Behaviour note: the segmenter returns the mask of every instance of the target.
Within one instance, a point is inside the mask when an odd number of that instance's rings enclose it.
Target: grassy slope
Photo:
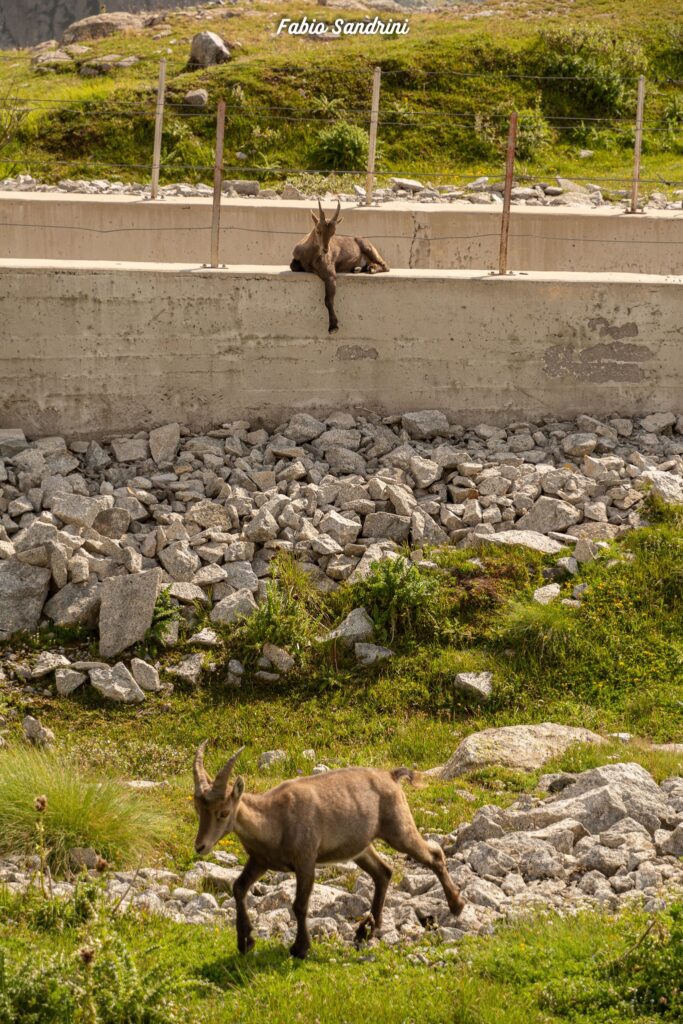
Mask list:
[[[0,945],[5,948],[10,971],[26,957],[34,970],[57,952],[69,957],[61,977],[79,972],[77,949],[98,947],[97,938],[115,933],[135,959],[137,974],[144,988],[148,971],[157,969],[168,979],[211,984],[212,990],[185,990],[176,1001],[184,1008],[178,1017],[163,1013],[163,1022],[195,1020],[207,1024],[288,1024],[297,1020],[309,1024],[357,1024],[370,1020],[383,1024],[544,1024],[569,1020],[577,1024],[620,1024],[676,1020],[675,991],[677,965],[681,961],[680,930],[672,920],[663,918],[656,933],[648,938],[646,918],[641,912],[616,920],[606,915],[584,914],[573,920],[543,919],[504,927],[492,938],[466,940],[454,954],[426,940],[411,952],[378,948],[359,951],[337,944],[316,943],[306,964],[293,962],[280,943],[261,943],[246,960],[236,953],[232,931],[173,924],[157,919],[129,917],[112,924],[52,922],[38,902],[28,906],[0,899]],[[58,1008],[57,1015],[32,1018],[42,1024],[69,1024]],[[654,953],[667,971],[661,972],[647,961]],[[668,964],[660,951],[666,942],[670,951]],[[131,1019],[112,1015],[106,1023]],[[158,1018],[139,1017],[146,1024]]]
[[[331,117],[345,113],[350,122],[366,125],[372,66],[379,61],[384,69],[380,139],[384,169],[431,176],[437,184],[459,174],[500,173],[507,111],[540,108],[546,116],[593,117],[616,113],[631,118],[634,104],[633,82],[640,67],[638,56],[627,73],[630,85],[617,110],[606,110],[601,101],[578,95],[573,83],[501,79],[500,74],[530,75],[547,72],[547,53],[538,47],[538,33],[548,28],[600,26],[642,47],[649,80],[647,118],[660,122],[680,88],[668,80],[683,77],[680,40],[683,27],[682,0],[654,9],[635,0],[585,0],[559,5],[532,0],[503,7],[489,3],[493,16],[464,21],[460,11],[411,16],[411,35],[400,40],[368,37],[324,43],[314,39],[272,35],[281,16],[325,17],[325,10],[309,0],[278,5],[259,0],[234,17],[208,10],[202,24],[171,14],[172,34],[155,41],[158,27],[134,36],[112,38],[95,43],[85,59],[111,52],[142,56],[139,66],[99,79],[84,79],[75,74],[40,75],[30,70],[27,56],[0,60],[0,88],[31,99],[36,104],[61,101],[60,110],[30,115],[15,150],[4,152],[8,170],[28,170],[47,178],[105,175],[126,180],[147,179],[153,129],[153,94],[159,56],[169,59],[169,100],[176,103],[191,86],[206,85],[213,101],[224,94],[229,102],[226,161],[227,174],[253,173],[244,168],[315,168],[321,161],[315,150],[316,135]],[[615,122],[595,132],[593,123],[561,122],[531,159],[518,162],[518,172],[602,177],[630,175],[632,126]],[[167,179],[209,180],[214,128],[212,114],[187,120],[170,107],[163,144]],[[183,73],[190,37],[201,27],[215,29],[235,44],[235,59],[229,65],[203,72]],[[681,180],[681,123],[672,135],[646,130],[643,177]],[[578,160],[578,150],[586,146],[596,152],[591,160]],[[486,114],[475,133],[470,125],[476,113]],[[341,102],[332,116],[323,99]],[[281,176],[266,170],[257,174],[264,181]],[[236,160],[237,150],[248,154],[246,165]],[[331,19],[340,13],[336,7],[326,13]]]

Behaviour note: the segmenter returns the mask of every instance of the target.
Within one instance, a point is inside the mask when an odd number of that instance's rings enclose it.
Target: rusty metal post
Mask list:
[[[638,212],[638,199],[641,155],[642,141],[645,88],[645,77],[641,75],[638,81],[637,106],[635,132],[634,161],[632,185],[631,190],[631,203],[629,212],[633,214]]]
[[[161,151],[164,115],[165,98],[166,60],[162,59],[160,64],[158,88],[156,109],[151,190],[151,199],[156,200],[158,195],[161,159]]]
[[[216,269],[219,265],[220,218],[223,175],[224,139],[225,129],[226,103],[222,98],[218,103],[217,112],[216,139],[216,148],[214,172],[214,185],[212,219],[211,240],[211,267]]]
[[[508,249],[508,242],[510,215],[511,195],[514,171],[517,124],[517,113],[513,112],[510,116],[507,149],[505,179],[503,207],[499,256],[499,275],[507,275]]]
[[[374,187],[374,178],[376,151],[381,78],[381,67],[376,66],[374,70],[372,96],[367,170],[366,185],[366,205],[371,206]]]

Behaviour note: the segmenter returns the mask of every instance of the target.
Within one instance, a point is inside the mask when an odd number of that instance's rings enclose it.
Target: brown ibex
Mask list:
[[[298,931],[290,951],[294,957],[305,958],[311,945],[306,921],[308,904],[314,882],[316,864],[332,863],[351,859],[373,879],[375,887],[371,910],[358,927],[355,941],[362,942],[380,928],[385,895],[393,871],[371,844],[380,838],[401,853],[430,868],[441,882],[451,913],[459,916],[465,904],[448,872],[443,851],[437,843],[424,840],[417,829],[400,782],[404,777],[414,784],[416,773],[404,767],[389,771],[361,768],[346,768],[286,781],[264,793],[245,793],[243,778],[237,777],[232,785],[229,779],[242,747],[230,758],[212,782],[204,767],[205,742],[197,750],[194,763],[194,805],[200,821],[194,849],[200,854],[207,854],[224,835],[233,832],[238,836],[249,858],[233,889],[236,906],[237,946],[245,954],[255,945],[245,900],[250,887],[268,870],[295,872],[296,894],[293,906]]]
[[[339,201],[335,215],[328,221],[318,200],[320,217],[310,212],[316,227],[295,246],[290,267],[292,271],[314,273],[323,281],[325,288],[325,303],[329,316],[329,333],[337,332],[339,326],[334,307],[337,273],[369,273],[388,272],[390,268],[375,247],[368,241],[360,237],[336,235],[336,228],[341,222]]]

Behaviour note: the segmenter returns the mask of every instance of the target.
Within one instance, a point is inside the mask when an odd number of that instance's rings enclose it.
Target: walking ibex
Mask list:
[[[337,225],[341,223],[339,201],[335,215],[328,221],[318,200],[320,217],[311,212],[316,227],[295,246],[290,267],[292,271],[315,273],[325,284],[325,303],[329,316],[329,333],[337,331],[339,326],[334,307],[337,273],[365,272],[369,273],[388,272],[390,268],[375,247],[368,241],[360,237],[335,236]]]
[[[237,913],[237,942],[240,953],[246,953],[255,945],[245,899],[250,888],[267,870],[295,872],[296,894],[293,907],[297,923],[296,939],[290,951],[294,957],[305,958],[311,945],[306,921],[308,904],[314,882],[316,864],[332,863],[351,859],[373,879],[375,887],[371,910],[356,930],[357,943],[370,938],[381,925],[383,906],[392,870],[371,844],[378,838],[432,870],[442,884],[450,912],[459,916],[465,904],[448,872],[443,851],[437,843],[424,840],[417,829],[400,782],[403,777],[414,783],[415,773],[405,767],[389,771],[360,768],[348,768],[286,781],[262,794],[245,793],[243,778],[237,777],[232,785],[229,779],[242,747],[231,757],[212,782],[204,769],[205,742],[197,750],[194,763],[194,804],[200,821],[194,849],[200,854],[207,854],[224,835],[235,832],[249,856],[246,865],[233,887]]]

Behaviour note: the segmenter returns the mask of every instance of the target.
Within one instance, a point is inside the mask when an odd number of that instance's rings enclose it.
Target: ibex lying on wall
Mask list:
[[[294,957],[305,958],[311,945],[306,921],[307,909],[315,877],[316,864],[353,860],[374,880],[375,888],[371,911],[358,927],[356,942],[370,938],[380,926],[385,896],[393,871],[371,846],[378,838],[432,870],[442,884],[451,913],[459,916],[465,904],[448,872],[443,851],[438,844],[421,838],[399,781],[405,777],[412,783],[416,774],[405,767],[389,771],[352,767],[288,781],[260,794],[245,793],[243,778],[237,777],[231,786],[229,778],[242,747],[231,757],[212,782],[204,769],[205,742],[197,750],[194,763],[194,803],[200,821],[194,849],[206,855],[226,833],[235,832],[249,856],[245,868],[233,886],[237,915],[237,942],[240,953],[246,953],[255,945],[245,900],[249,889],[267,870],[295,872],[296,876],[296,895],[293,907],[297,922],[297,936],[290,951]]]
[[[334,217],[328,221],[318,200],[320,218],[311,213],[316,227],[295,246],[290,267],[292,271],[315,273],[325,284],[325,302],[329,316],[329,333],[337,331],[339,326],[334,307],[337,273],[365,272],[369,273],[388,272],[390,268],[373,245],[362,237],[335,236],[337,225],[341,223],[339,202]]]

